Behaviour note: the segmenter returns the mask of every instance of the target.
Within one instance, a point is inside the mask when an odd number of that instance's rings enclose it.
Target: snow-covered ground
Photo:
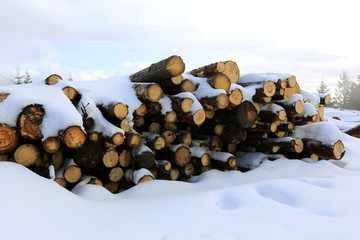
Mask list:
[[[158,180],[147,182],[115,195],[98,186],[92,185],[79,186],[71,192],[64,189],[51,180],[40,177],[20,165],[8,162],[0,162],[0,239],[154,239],[165,240],[212,239],[216,240],[255,239],[293,240],[298,239],[335,240],[360,239],[360,140],[343,134],[343,139],[347,152],[341,161],[323,161],[315,162],[309,159],[297,160],[279,159],[275,161],[265,161],[257,169],[244,173],[237,171],[224,172],[213,170],[192,178],[190,183]],[[335,122],[339,126],[350,127],[351,122],[360,121],[360,111],[340,111],[326,108],[325,112],[328,117],[337,116],[341,118],[342,122]]]

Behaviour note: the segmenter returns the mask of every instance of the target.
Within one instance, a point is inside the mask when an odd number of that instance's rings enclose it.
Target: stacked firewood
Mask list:
[[[18,115],[16,124],[0,124],[0,159],[19,163],[43,176],[51,178],[64,187],[71,189],[80,181],[103,186],[114,193],[140,183],[155,179],[186,180],[192,176],[214,169],[228,170],[249,170],[241,159],[245,152],[263,152],[269,155],[269,159],[285,156],[288,158],[339,159],[344,155],[344,145],[340,139],[326,141],[307,134],[306,126],[313,125],[312,131],[317,128],[315,124],[324,121],[324,107],[330,100],[328,95],[315,94],[302,91],[294,76],[289,74],[250,74],[239,77],[239,68],[234,61],[216,62],[184,73],[185,65],[180,56],[172,56],[128,77],[131,91],[135,93],[139,102],[136,106],[129,102],[110,101],[106,104],[91,103],[89,92],[69,82],[64,83],[59,75],[53,74],[46,79],[46,87],[58,87],[70,101],[71,106],[81,117],[82,125],[72,125],[59,130],[56,136],[44,137],[41,131],[44,118],[48,115],[41,103],[32,102],[22,109]],[[11,94],[3,92],[0,96],[0,111],[3,104]],[[320,124],[317,130],[324,131],[324,127]],[[295,134],[296,130],[302,134]]]

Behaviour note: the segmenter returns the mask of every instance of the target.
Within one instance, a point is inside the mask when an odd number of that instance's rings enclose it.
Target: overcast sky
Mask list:
[[[23,70],[29,69],[33,78],[44,79],[53,72],[59,74],[65,79],[71,75],[76,80],[98,79],[133,73],[154,62],[175,54],[181,56],[185,62],[187,70],[221,60],[235,60],[239,66],[241,74],[261,72],[281,72],[295,74],[302,88],[313,91],[322,78],[331,85],[335,85],[340,75],[344,70],[355,79],[360,72],[360,34],[359,27],[360,19],[358,1],[318,1],[314,0],[290,1],[267,0],[237,1],[209,1],[183,0],[179,1],[163,0],[156,1],[126,0],[13,0],[0,2],[0,79],[6,79],[18,69]]]

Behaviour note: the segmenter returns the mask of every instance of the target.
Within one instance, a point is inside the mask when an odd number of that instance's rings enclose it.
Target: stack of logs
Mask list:
[[[102,186],[114,193],[140,183],[155,179],[184,180],[212,169],[248,171],[237,157],[239,152],[264,152],[270,154],[280,153],[289,158],[340,159],[345,151],[341,140],[329,145],[312,139],[294,138],[292,134],[295,126],[319,122],[324,120],[324,106],[330,102],[329,95],[312,94],[301,91],[294,75],[282,74],[246,75],[240,79],[238,65],[233,61],[218,62],[192,70],[190,73],[184,73],[185,65],[180,56],[172,56],[130,76],[133,88],[142,105],[129,114],[127,102],[115,102],[107,106],[98,106],[102,115],[107,121],[123,130],[111,136],[104,136],[101,132],[91,131],[94,121],[88,114],[86,103],[80,100],[83,93],[72,87],[63,88],[64,93],[81,112],[84,126],[71,126],[59,132],[59,136],[42,139],[41,124],[46,113],[41,105],[35,103],[25,107],[18,116],[16,126],[0,125],[0,159],[19,163],[43,176],[51,178],[64,187],[71,189],[81,181]],[[47,85],[56,85],[61,77],[54,74],[45,79]],[[1,94],[0,103],[6,100],[9,94]]]

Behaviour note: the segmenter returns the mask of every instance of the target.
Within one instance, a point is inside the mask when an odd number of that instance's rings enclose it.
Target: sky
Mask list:
[[[174,55],[182,56],[188,70],[218,61],[233,60],[237,62],[241,74],[271,72],[291,73],[296,76],[301,88],[315,92],[322,78],[331,88],[335,85],[344,70],[354,79],[360,74],[360,35],[358,31],[358,24],[360,20],[357,1],[314,1],[305,1],[260,0],[246,1],[238,0],[206,1],[184,0],[180,1],[164,0],[149,1],[141,0],[126,1],[116,0],[15,0],[13,1],[0,1],[0,82],[6,83],[17,70],[24,71],[28,70],[34,79],[44,79],[51,74],[56,73],[66,79],[71,76],[74,80],[94,80],[131,74],[146,67],[150,64]]]

